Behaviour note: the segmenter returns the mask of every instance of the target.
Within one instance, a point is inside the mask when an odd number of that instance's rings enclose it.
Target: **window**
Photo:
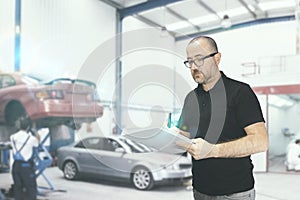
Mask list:
[[[115,151],[116,148],[121,147],[119,143],[112,139],[103,138],[103,142],[101,146],[100,145],[101,150],[110,151]]]
[[[116,148],[118,148],[122,147],[118,142],[112,139],[104,138],[100,138],[94,137],[96,138],[89,138],[79,142],[75,147],[78,148],[94,149],[97,150],[111,151],[115,151]]]
[[[8,75],[0,75],[0,88],[4,88],[12,86],[16,84],[16,82],[14,78],[12,76]]]

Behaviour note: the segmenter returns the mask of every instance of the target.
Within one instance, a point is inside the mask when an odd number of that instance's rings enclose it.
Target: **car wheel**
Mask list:
[[[16,122],[22,117],[24,117],[26,116],[26,112],[23,106],[18,102],[12,102],[8,104],[5,110],[5,119],[8,125],[11,126],[17,126]],[[19,128],[18,126],[17,128]]]
[[[131,176],[131,180],[134,187],[140,190],[148,190],[152,189],[154,185],[154,181],[151,173],[147,168],[143,167],[137,167],[133,172]]]
[[[78,176],[78,170],[76,164],[72,161],[66,161],[66,163],[64,165],[63,169],[64,177],[69,180],[73,180],[77,178]]]

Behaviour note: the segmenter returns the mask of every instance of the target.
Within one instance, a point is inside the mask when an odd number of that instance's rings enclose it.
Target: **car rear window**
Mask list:
[[[14,86],[16,83],[15,79],[10,75],[6,74],[4,75],[0,75],[0,88],[4,88],[12,86]]]
[[[61,83],[70,83],[78,85],[84,85],[89,86],[93,88],[96,88],[96,84],[90,81],[79,79],[62,78],[61,78],[57,78],[59,79],[55,79],[44,84],[49,85],[51,85]]]
[[[28,75],[23,75],[22,78],[22,82],[23,82],[28,85],[32,85],[40,83],[41,80],[32,76]]]

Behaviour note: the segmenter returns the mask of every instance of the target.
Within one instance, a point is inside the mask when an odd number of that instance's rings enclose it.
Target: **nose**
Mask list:
[[[192,62],[191,69],[193,70],[197,69],[198,71],[198,66],[194,63],[196,62]]]

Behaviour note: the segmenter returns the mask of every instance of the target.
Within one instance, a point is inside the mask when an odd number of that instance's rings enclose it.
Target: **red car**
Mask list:
[[[27,115],[31,120],[35,122],[38,127],[47,127],[65,124],[73,128],[79,128],[83,122],[92,122],[103,115],[103,107],[99,99],[96,89],[96,85],[89,81],[83,80],[62,78],[46,83],[42,83],[35,79],[27,75],[19,73],[0,73],[0,123],[11,126],[15,126],[18,119],[23,116]]]

